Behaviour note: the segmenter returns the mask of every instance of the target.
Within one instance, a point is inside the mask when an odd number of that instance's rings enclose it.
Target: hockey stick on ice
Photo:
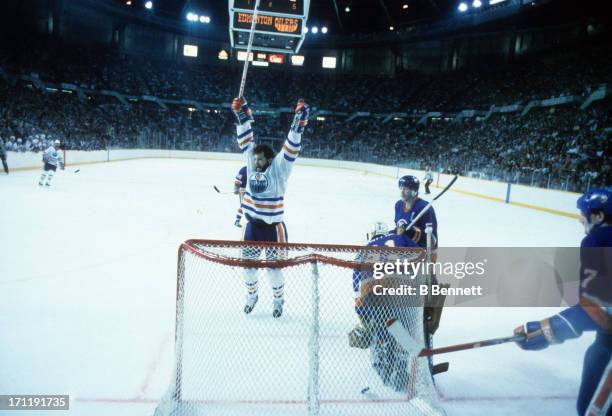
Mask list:
[[[232,191],[221,191],[215,184],[213,187],[216,192],[220,194],[234,194],[234,192]]]
[[[370,387],[366,387],[361,390],[361,394],[363,394],[368,400],[375,401],[380,401],[381,399],[381,397],[376,393],[372,391],[371,391]]]
[[[506,337],[497,338],[437,348],[429,349],[420,347],[417,343],[410,335],[403,325],[396,318],[392,318],[387,321],[387,329],[398,343],[410,353],[423,357],[459,351],[503,344],[505,343],[522,341],[528,338],[532,338],[541,334],[541,330],[534,331],[526,335],[517,335]]]
[[[455,175],[453,178],[441,192],[431,200],[419,214],[412,220],[410,224],[406,226],[407,231],[408,230],[413,227],[420,218],[432,207],[434,202],[437,200],[449,190],[459,177]]]
[[[418,356],[429,356],[477,348],[498,345],[511,342],[515,342],[522,341],[528,337],[525,335],[513,335],[515,336],[503,337],[455,345],[444,347],[429,349],[423,349]],[[537,335],[534,332],[529,337]]]

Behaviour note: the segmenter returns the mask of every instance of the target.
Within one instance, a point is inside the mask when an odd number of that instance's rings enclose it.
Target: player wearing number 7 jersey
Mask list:
[[[244,97],[233,99],[232,110],[236,118],[237,141],[241,151],[245,154],[247,169],[247,182],[241,206],[248,222],[245,228],[244,241],[260,241],[286,243],[288,240],[286,227],[283,221],[284,215],[284,197],[288,180],[301,147],[301,138],[308,121],[310,109],[304,100],[299,100],[296,107],[294,119],[282,149],[277,155],[271,147],[263,144],[255,145],[252,126],[253,120],[252,113]],[[282,315],[284,302],[284,279],[281,271],[276,269],[268,269],[267,272],[270,279],[273,292],[273,315],[276,319]],[[257,269],[247,269],[245,273],[245,281],[247,288],[247,297],[244,312],[248,314],[253,310],[258,299],[258,286]],[[283,255],[281,250],[269,249],[265,251],[267,260],[275,260]],[[242,254],[248,258],[257,259],[261,254],[261,250],[251,250]]]
[[[539,321],[531,321],[515,329],[515,334],[538,334],[526,338],[518,343],[520,347],[526,350],[541,350],[553,344],[557,344],[580,336],[586,331],[596,331],[595,340],[586,352],[583,363],[581,383],[577,401],[577,411],[579,416],[612,416],[612,189],[608,188],[590,189],[578,199],[577,206],[581,213],[581,218],[587,234],[581,242],[580,255],[580,296],[577,304],[562,311],[558,314]]]

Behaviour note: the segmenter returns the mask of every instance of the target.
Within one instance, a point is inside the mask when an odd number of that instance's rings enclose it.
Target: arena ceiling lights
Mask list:
[[[458,5],[457,9],[460,13],[464,13],[467,12],[470,7],[467,2],[463,1]],[[485,0],[472,0],[471,5],[472,9],[478,9],[482,7]],[[488,0],[487,4],[490,6],[506,2],[508,0]]]
[[[198,21],[203,24],[208,24],[211,22],[211,18],[208,16],[203,15],[199,15],[196,13],[190,12],[186,14],[186,19],[191,22],[198,22]]]

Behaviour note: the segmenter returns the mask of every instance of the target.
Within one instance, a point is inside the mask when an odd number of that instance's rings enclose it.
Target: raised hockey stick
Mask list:
[[[243,96],[246,83],[247,75],[249,64],[249,59],[252,49],[252,47],[257,20],[259,9],[260,0],[256,0],[254,7],[252,18],[251,26],[247,48],[246,53],[246,58],[244,63],[242,76],[238,98]]]
[[[396,318],[392,318],[387,321],[387,329],[398,343],[411,354],[418,354],[419,357],[424,357],[453,352],[490,346],[498,345],[511,342],[516,342],[541,335],[541,330],[534,331],[526,335],[516,335],[479,341],[453,345],[444,347],[429,349],[420,347],[410,335],[403,325]]]
[[[431,200],[419,214],[412,220],[410,224],[406,226],[407,231],[408,230],[413,227],[420,218],[432,207],[434,202],[447,192],[457,180],[459,176],[455,175],[453,178],[441,192]]]

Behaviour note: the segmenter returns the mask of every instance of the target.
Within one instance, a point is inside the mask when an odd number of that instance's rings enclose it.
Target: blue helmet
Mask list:
[[[420,182],[415,176],[407,175],[400,178],[398,183],[400,190],[405,189],[409,190],[405,196],[402,194],[402,198],[404,198],[408,201],[412,201],[416,199],[418,195],[419,188]]]
[[[419,179],[414,176],[410,175],[407,175],[400,178],[398,184],[399,188],[407,188],[418,193],[420,184]]]
[[[590,213],[594,211],[602,211],[607,217],[612,217],[612,188],[593,188],[581,196],[577,201],[577,208],[581,211],[582,215],[588,218]]]

